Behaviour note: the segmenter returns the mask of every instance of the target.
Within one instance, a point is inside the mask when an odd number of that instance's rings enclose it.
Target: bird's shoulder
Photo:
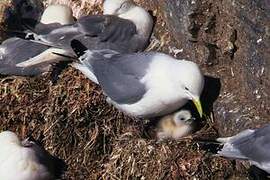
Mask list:
[[[118,54],[110,56],[110,58],[103,58],[103,60],[98,60],[94,61],[93,67],[94,69],[99,68],[98,72],[102,72],[104,71],[110,74],[112,70],[113,71],[118,70],[121,74],[125,75],[127,74],[141,77],[146,74],[147,69],[151,63],[155,60],[153,55],[155,54],[151,53],[133,53],[131,54]]]

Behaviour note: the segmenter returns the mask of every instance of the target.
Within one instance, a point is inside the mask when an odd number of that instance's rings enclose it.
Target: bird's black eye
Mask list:
[[[182,121],[184,121],[186,119],[182,117],[182,118],[179,119]]]
[[[123,5],[122,3],[119,9],[124,9],[128,8],[128,2],[124,2]]]
[[[189,88],[185,87],[185,90],[189,91]]]

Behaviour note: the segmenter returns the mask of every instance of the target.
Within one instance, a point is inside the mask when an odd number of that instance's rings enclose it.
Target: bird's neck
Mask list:
[[[131,21],[135,24],[139,35],[146,37],[149,37],[151,33],[153,24],[153,21],[151,16],[147,11],[142,8],[138,6],[132,8],[128,11],[119,15],[120,18],[127,19]]]

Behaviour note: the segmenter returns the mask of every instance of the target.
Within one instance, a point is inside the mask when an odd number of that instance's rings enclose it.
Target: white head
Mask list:
[[[194,121],[192,120],[196,120],[193,118],[192,117],[192,116],[190,112],[191,111],[185,110],[181,110],[177,112],[173,115],[173,120],[176,126],[181,126],[187,124],[185,125],[190,124]]]
[[[178,69],[180,76],[178,76],[178,81],[177,86],[180,86],[179,91],[179,93],[187,99],[192,101],[197,109],[200,115],[201,118],[203,113],[203,112],[200,100],[200,96],[203,90],[204,84],[204,77],[198,65],[190,61],[180,60],[181,64],[180,65],[181,69]]]
[[[137,31],[138,34],[143,36],[144,39],[147,40],[151,34],[153,26],[153,21],[152,17],[145,9],[141,7],[136,5],[133,0],[105,0],[104,4],[103,5],[103,13],[106,14],[111,15],[115,15],[121,18],[130,20],[131,21],[136,25]]]
[[[114,15],[118,15],[124,13],[128,11],[137,5],[132,1],[134,0],[105,0],[103,6],[103,14]]]
[[[10,131],[4,131],[0,133],[0,146],[15,144],[16,145],[20,145],[21,143],[17,135],[14,133]]]
[[[61,25],[65,25],[74,23],[74,19],[72,9],[69,7],[65,5],[49,5],[44,11],[41,18],[40,22],[44,24],[56,23],[60,23]]]

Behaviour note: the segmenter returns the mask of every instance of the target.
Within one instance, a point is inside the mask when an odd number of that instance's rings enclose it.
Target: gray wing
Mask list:
[[[0,74],[9,75],[30,75],[28,76],[40,74],[45,71],[46,67],[44,66],[37,67],[25,68],[16,67],[16,64],[30,59],[34,57],[48,49],[48,46],[31,42],[29,41],[17,38],[10,38],[2,43],[0,46]]]
[[[59,24],[61,23],[54,23],[48,24],[38,23],[35,27],[34,32],[41,35],[44,34],[48,34],[54,30],[58,28],[62,28],[64,25]]]
[[[135,24],[128,20],[120,18],[116,16],[106,15],[97,15],[95,16],[86,16],[79,19],[77,25],[80,32],[85,35],[81,36],[78,36],[74,39],[78,40],[84,44],[87,48],[92,50],[109,49],[117,51],[121,53],[130,53],[139,51],[144,49],[147,43],[147,40],[138,36]]]
[[[146,86],[140,81],[146,73],[150,63],[151,63],[152,59],[150,54],[144,53],[146,54],[142,54],[114,55],[110,58],[103,57],[103,59],[94,54],[93,55],[94,60],[91,63],[91,65],[100,85],[108,97],[109,97],[114,101],[119,104],[130,104],[134,103],[138,101],[143,97],[147,90]],[[87,64],[87,61],[82,63]]]
[[[49,46],[58,47],[65,49],[70,49],[70,44],[71,40],[75,38],[76,36],[80,36],[82,35],[78,30],[78,28],[77,28],[72,25],[64,25],[60,27],[55,29],[50,29],[48,34],[37,34],[37,33],[32,36],[34,36],[33,39],[38,42],[39,40],[41,44],[45,44]],[[46,31],[45,29],[44,31]]]
[[[79,31],[84,34],[87,35],[95,37],[99,37],[99,38],[101,42],[107,41],[108,42],[116,42],[129,41],[133,36],[137,34],[136,27],[134,23],[129,20],[123,19],[116,16],[108,15],[94,15],[90,16],[86,16],[79,19],[76,25],[79,27]]]
[[[267,125],[267,126],[257,129],[254,133],[249,136],[245,137],[242,139],[240,139],[232,143],[233,144],[235,148],[239,149],[240,152],[249,159],[258,162],[270,162],[270,150],[269,152],[270,146],[270,125]]]
[[[56,29],[52,30],[47,34],[36,35],[38,36],[34,40],[40,40],[44,42],[48,45],[61,47],[65,49],[70,49],[70,44],[72,39],[76,39],[80,41],[89,49],[111,49],[116,50],[120,52],[130,52],[130,48],[133,52],[138,49],[137,46],[140,46],[140,42],[136,41],[136,26],[131,21],[120,18],[115,16],[105,15],[95,15],[91,16],[86,16],[81,18],[73,25],[66,25]]]

